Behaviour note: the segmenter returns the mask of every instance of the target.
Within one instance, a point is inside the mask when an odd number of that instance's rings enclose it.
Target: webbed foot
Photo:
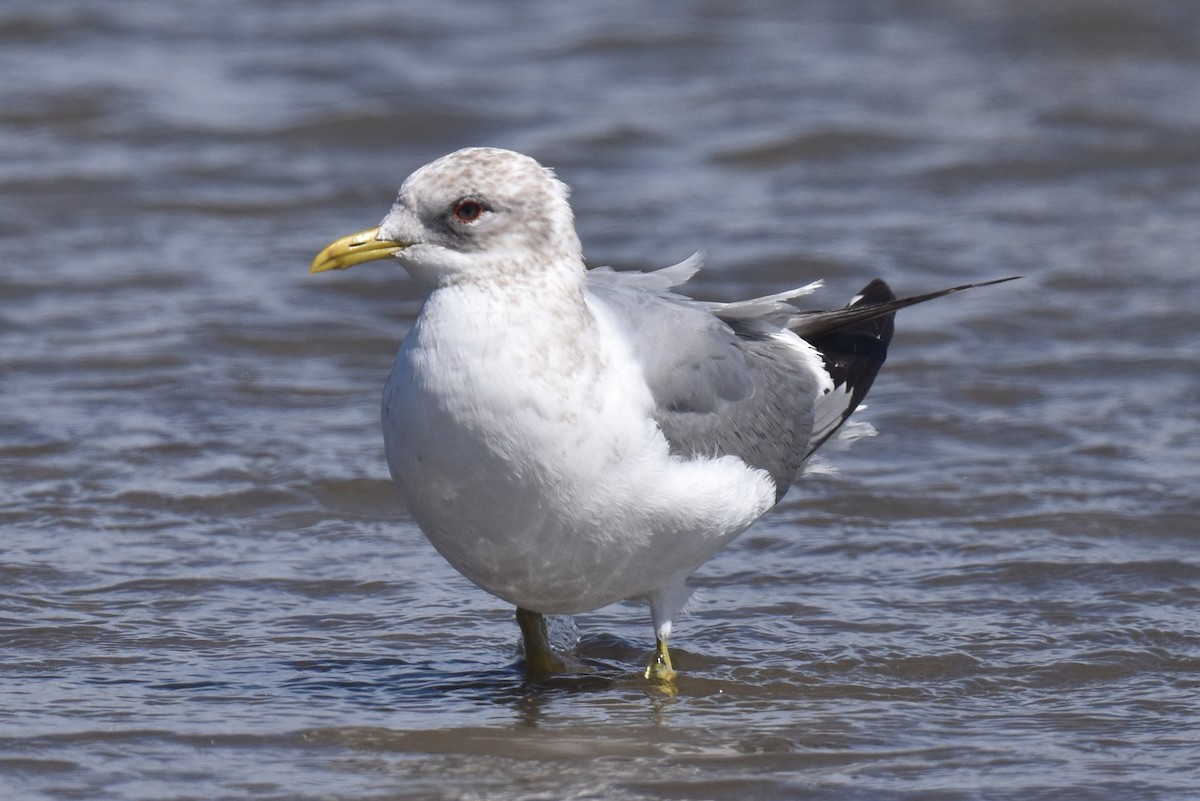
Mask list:
[[[659,637],[656,641],[656,648],[654,656],[644,673],[645,678],[657,684],[672,686],[677,673],[672,666],[666,640]]]

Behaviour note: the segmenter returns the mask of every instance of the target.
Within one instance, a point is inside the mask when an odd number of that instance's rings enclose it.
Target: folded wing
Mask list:
[[[679,265],[650,273],[616,272],[602,268],[588,272],[587,293],[591,302],[602,303],[623,328],[655,401],[654,417],[675,454],[688,457],[737,456],[750,465],[766,471],[775,481],[778,499],[785,493],[806,458],[837,431],[863,400],[885,360],[897,309],[963,290],[1011,279],[970,284],[899,300],[884,281],[875,278],[844,308],[826,311],[800,311],[788,301],[816,290],[820,282],[776,295],[725,304],[699,302],[670,291],[695,273],[700,261],[695,257]]]

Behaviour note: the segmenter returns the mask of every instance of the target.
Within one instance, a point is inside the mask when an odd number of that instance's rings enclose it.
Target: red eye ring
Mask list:
[[[471,223],[477,221],[486,210],[486,206],[481,202],[473,198],[464,198],[456,202],[452,210],[452,214],[455,220],[465,223]]]

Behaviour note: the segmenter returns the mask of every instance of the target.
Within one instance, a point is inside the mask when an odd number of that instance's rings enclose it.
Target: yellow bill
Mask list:
[[[336,269],[345,269],[364,262],[388,258],[406,247],[405,243],[389,240],[377,240],[378,228],[374,228],[340,238],[327,246],[316,257],[310,266],[310,274]]]

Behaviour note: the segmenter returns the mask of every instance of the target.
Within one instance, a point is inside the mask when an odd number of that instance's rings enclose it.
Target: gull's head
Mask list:
[[[403,184],[391,210],[377,228],[337,240],[318,255],[309,272],[342,269],[367,261],[394,257],[415,278],[431,287],[480,280],[503,280],[507,277],[549,272],[582,277],[581,247],[575,230],[566,186],[534,159],[515,152],[493,148],[469,148],[449,154],[416,170]]]

